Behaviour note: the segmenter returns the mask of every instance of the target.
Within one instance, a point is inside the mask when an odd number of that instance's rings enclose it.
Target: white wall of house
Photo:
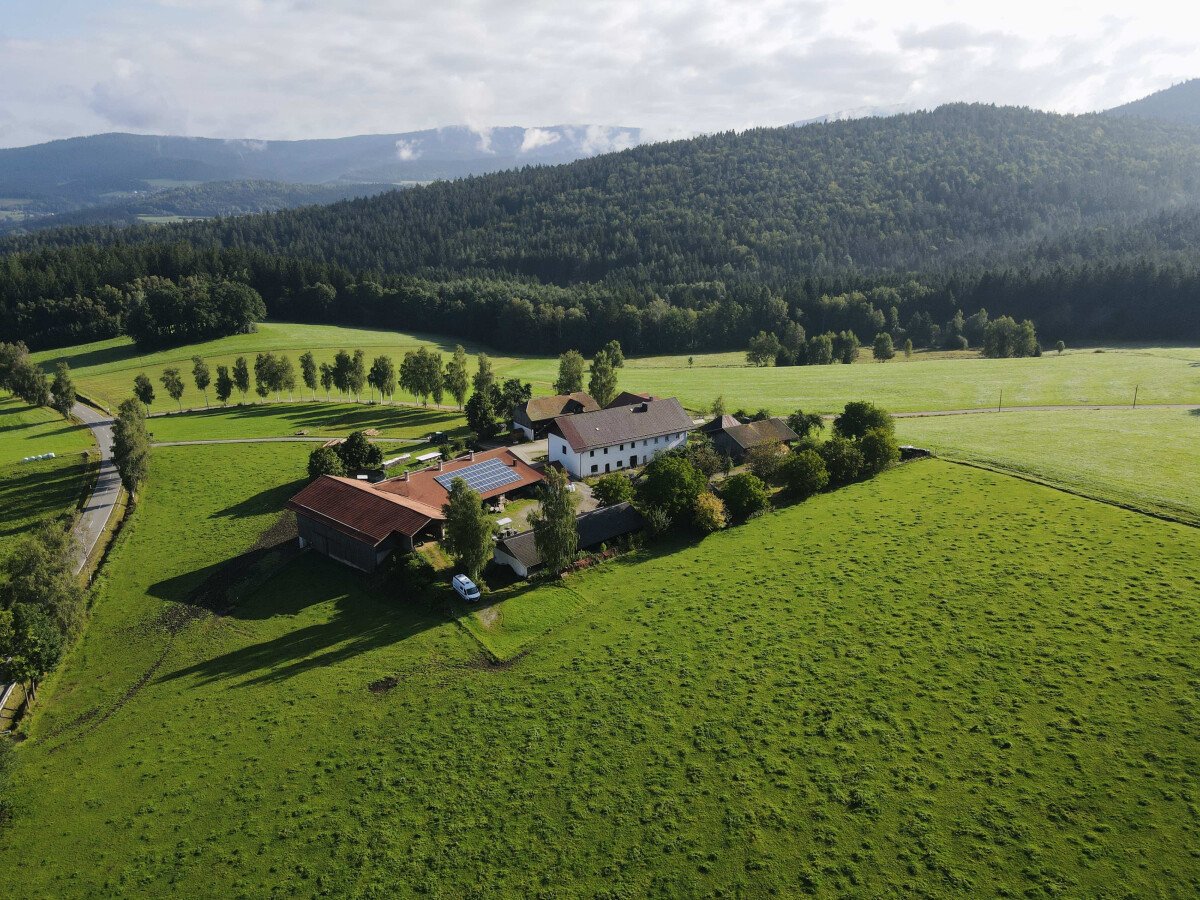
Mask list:
[[[512,421],[513,430],[521,432],[527,440],[533,441],[534,437],[534,433],[532,429],[520,423]]]
[[[578,453],[574,451],[562,437],[552,433],[548,439],[548,457],[551,462],[560,462],[573,477],[582,478],[644,465],[658,453],[680,446],[687,441],[687,432],[676,432],[669,434],[619,443]]]

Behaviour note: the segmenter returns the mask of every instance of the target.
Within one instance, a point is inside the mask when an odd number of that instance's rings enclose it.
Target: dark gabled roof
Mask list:
[[[562,395],[535,397],[518,406],[514,413],[514,421],[529,427],[540,423],[549,421],[558,416],[598,410],[600,405],[586,392],[580,391]]]
[[[556,418],[552,427],[555,432],[563,437],[575,452],[672,433],[690,431],[693,427],[693,421],[675,398],[665,398],[575,415]]]
[[[646,394],[627,391],[621,391],[614,399],[607,404],[604,408],[608,409],[627,405],[631,405],[655,399],[652,394]]]
[[[286,502],[287,508],[321,522],[356,540],[376,546],[396,531],[410,536],[416,535],[430,523],[431,517],[400,498],[381,493],[365,482],[323,474]]]
[[[576,521],[580,548],[588,548],[640,529],[645,525],[641,514],[627,501],[608,507],[603,507],[577,516]],[[527,569],[540,565],[542,561],[537,549],[533,531],[529,530],[498,541],[498,549],[521,562]]]
[[[790,442],[799,440],[799,436],[791,429],[783,419],[776,417],[738,425],[722,429],[724,434],[745,450],[759,444],[775,441]]]
[[[742,424],[738,419],[731,415],[724,414],[709,421],[700,426],[698,430],[702,433],[710,435],[717,433]]]

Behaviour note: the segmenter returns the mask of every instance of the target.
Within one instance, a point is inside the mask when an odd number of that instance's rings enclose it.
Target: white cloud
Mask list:
[[[402,132],[465,123],[489,151],[492,127],[542,122],[593,123],[613,128],[586,135],[598,151],[619,148],[628,126],[663,135],[786,123],[843,109],[904,104],[922,108],[953,100],[1017,103],[1068,112],[1111,106],[1200,73],[1200,45],[1183,37],[1200,31],[1200,9],[1161,0],[1046,3],[1022,0],[987,5],[918,0],[907,3],[770,0],[703,0],[501,4],[470,0],[430,4],[407,0],[112,0],[72,19],[69,31],[58,29],[47,5],[20,0],[0,22],[0,144],[11,145],[107,130],[167,131],[233,138],[292,138]]]
[[[398,159],[405,161],[409,161],[417,159],[421,153],[416,141],[412,140],[399,139],[395,141],[396,155]]]
[[[519,152],[526,153],[557,143],[561,140],[561,135],[553,131],[537,127],[525,129]]]

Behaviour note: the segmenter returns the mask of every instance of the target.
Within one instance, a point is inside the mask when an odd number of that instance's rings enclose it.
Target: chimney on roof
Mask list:
[[[644,402],[633,408],[632,412],[646,412],[648,409],[648,404]]]
[[[515,468],[517,465],[517,458],[515,455],[511,455],[509,465]]]
[[[403,474],[403,481],[407,483],[409,481],[409,477],[410,473],[406,470]]]
[[[470,461],[473,461],[475,457],[475,453],[474,449],[469,451],[469,455],[468,457]]]
[[[437,471],[442,471],[443,467],[443,461],[440,459],[438,459],[437,464]]]

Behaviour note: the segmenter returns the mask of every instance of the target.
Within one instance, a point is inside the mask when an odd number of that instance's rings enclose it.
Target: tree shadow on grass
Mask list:
[[[72,370],[76,370],[134,359],[142,355],[143,351],[139,351],[134,345],[128,344],[75,353],[66,353],[51,359],[43,360],[40,364],[45,371],[52,372],[58,362],[66,362]]]
[[[398,598],[392,603],[370,588],[368,578],[312,553],[296,560],[236,608],[230,615],[265,623],[299,617],[314,619],[313,606],[332,605],[330,617],[287,629],[282,633],[160,676],[159,682],[191,678],[203,684],[234,679],[243,687],[282,682],[308,671],[336,664],[382,647],[392,645],[444,624],[447,620],[435,610]]]
[[[49,468],[35,468],[6,477],[0,472],[0,537],[9,536],[25,530],[29,521],[59,513],[71,506],[78,496],[85,467],[79,463],[54,465],[54,460]]]
[[[272,403],[218,407],[151,418],[149,426],[153,431],[155,422],[182,419],[202,425],[206,419],[220,420],[285,422],[287,430],[294,431],[318,428],[333,429],[345,428],[346,432],[371,428],[392,429],[427,428],[431,430],[444,430],[441,426],[461,420],[462,414],[456,411],[417,407],[374,404],[351,404],[347,401],[332,400],[327,402]]]

